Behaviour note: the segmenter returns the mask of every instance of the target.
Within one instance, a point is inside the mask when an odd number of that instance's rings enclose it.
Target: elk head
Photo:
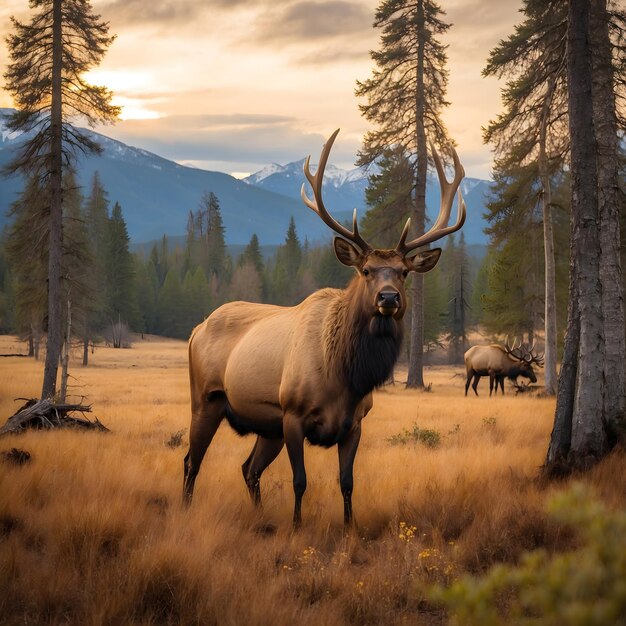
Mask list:
[[[447,226],[455,194],[465,173],[456,152],[452,149],[455,171],[453,182],[447,181],[442,163],[432,144],[431,149],[441,188],[441,204],[437,219],[429,231],[407,242],[410,225],[410,217],[401,234],[398,245],[393,249],[375,249],[362,238],[358,230],[357,213],[354,208],[352,231],[336,221],[325,208],[322,198],[322,181],[330,150],[339,130],[338,128],[324,145],[315,176],[310,172],[310,156],[305,160],[304,173],[313,190],[313,200],[306,195],[304,183],[301,190],[301,196],[305,204],[315,212],[339,236],[333,239],[335,254],[341,263],[355,268],[358,274],[358,282],[364,294],[363,304],[368,308],[372,316],[392,317],[398,321],[402,318],[406,309],[405,280],[411,271],[422,273],[427,272],[435,266],[441,254],[441,248],[430,249],[420,252],[416,250],[460,229],[465,221],[466,211],[460,190],[458,191],[457,220],[454,225]]]
[[[505,350],[510,356],[519,361],[520,367],[523,371],[525,376],[530,379],[533,383],[537,383],[537,379],[532,366],[534,363],[539,367],[543,367],[544,361],[543,353],[539,355],[534,351],[535,343],[530,346],[525,345],[519,340],[515,339],[513,346],[510,347],[508,335],[505,344]]]

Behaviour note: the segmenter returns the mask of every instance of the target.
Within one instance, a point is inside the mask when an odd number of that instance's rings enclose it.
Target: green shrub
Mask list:
[[[525,553],[518,566],[495,566],[483,577],[466,577],[453,583],[450,587],[436,586],[431,588],[428,594],[431,600],[441,603],[448,608],[452,624],[480,624],[484,626],[511,624],[533,624],[601,626],[625,624],[626,608],[626,511],[610,512],[600,503],[590,498],[588,491],[581,485],[576,485],[569,490],[556,496],[549,505],[549,512],[557,521],[573,527],[581,541],[580,547],[570,552],[552,555],[543,550]]]
[[[410,443],[422,443],[428,447],[433,448],[437,447],[440,443],[441,439],[440,433],[436,430],[419,428],[417,424],[413,424],[412,430],[403,429],[402,432],[388,438],[387,441],[393,445],[404,445]]]

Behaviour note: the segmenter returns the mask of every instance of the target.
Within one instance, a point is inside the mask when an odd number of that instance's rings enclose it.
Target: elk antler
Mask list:
[[[457,231],[463,226],[466,216],[466,209],[459,186],[465,174],[464,169],[454,148],[451,148],[454,164],[455,175],[452,182],[448,182],[439,156],[431,141],[430,145],[433,158],[437,170],[441,191],[440,211],[436,221],[430,230],[407,243],[406,238],[408,234],[410,225],[410,217],[407,221],[403,230],[396,250],[400,255],[405,256],[411,251],[419,247],[429,244],[442,238],[447,235]],[[458,190],[457,212],[457,222],[451,226],[446,226],[449,219],[455,194]]]
[[[301,197],[304,203],[310,208],[317,213],[320,218],[335,232],[356,244],[364,254],[373,250],[373,249],[360,235],[358,231],[357,216],[357,212],[355,207],[353,214],[353,226],[351,231],[339,223],[329,214],[324,205],[322,198],[322,183],[324,172],[330,151],[334,141],[340,129],[337,129],[330,137],[325,144],[321,153],[318,167],[315,176],[310,173],[310,155],[307,157],[303,168],[305,176],[312,187],[314,198],[312,201],[306,194],[305,189],[305,184],[302,185],[301,192]]]
[[[535,344],[534,340],[532,344],[529,348],[524,347],[524,360],[530,364],[535,363],[538,367],[543,367],[544,363],[544,356],[545,352],[540,354],[534,353]]]
[[[536,355],[531,354],[532,360],[531,358],[531,363],[535,363],[538,367],[543,367],[545,363],[545,359],[544,357],[545,353],[540,353],[542,354],[534,354]]]
[[[518,341],[517,337],[514,340],[513,346],[510,347],[508,334],[505,343],[505,350],[507,354],[511,356],[517,360],[521,361],[525,360],[524,355],[525,357],[522,347],[522,343],[520,339],[519,341],[519,345],[516,345]]]

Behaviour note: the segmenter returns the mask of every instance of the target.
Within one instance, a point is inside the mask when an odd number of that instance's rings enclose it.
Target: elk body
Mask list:
[[[495,384],[496,395],[499,384],[504,395],[504,377],[514,381],[520,376],[530,379],[535,384],[537,380],[532,364],[542,365],[542,355],[536,355],[533,351],[533,345],[529,348],[522,345],[510,347],[507,339],[505,347],[495,344],[484,346],[473,346],[466,351],[464,357],[467,376],[465,386],[465,396],[473,378],[472,388],[477,396],[477,385],[482,376],[489,376],[490,382],[490,397]]]
[[[251,452],[241,469],[252,500],[260,505],[260,477],[285,444],[292,468],[295,499],[293,521],[296,526],[301,522],[301,501],[307,485],[303,448],[304,441],[325,447],[338,446],[340,485],[344,503],[344,520],[347,525],[352,519],[353,465],[361,434],[361,422],[372,406],[372,391],[390,376],[400,350],[406,301],[404,282],[410,271],[427,272],[436,265],[442,250],[415,251],[461,228],[465,218],[465,207],[459,191],[457,222],[447,227],[453,200],[465,172],[454,152],[455,180],[447,182],[439,156],[433,151],[442,190],[440,213],[431,230],[407,243],[408,220],[396,249],[374,249],[359,235],[355,209],[352,231],[334,220],[322,202],[322,180],[330,149],[338,131],[324,145],[316,175],[310,174],[310,157],[303,168],[314,193],[312,201],[302,189],[302,199],[336,234],[333,247],[340,262],[354,268],[357,274],[346,289],[320,289],[293,308],[236,301],[223,305],[193,330],[189,343],[191,410],[190,447],[184,461],[183,500],[190,502],[201,461],[220,423],[225,418],[238,433],[258,435]]]

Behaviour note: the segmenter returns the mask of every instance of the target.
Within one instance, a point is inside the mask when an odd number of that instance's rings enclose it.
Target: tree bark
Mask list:
[[[603,423],[604,369],[604,322],[602,310],[602,286],[600,280],[600,240],[596,156],[597,148],[592,106],[592,62],[589,41],[589,0],[570,0],[568,36],[568,68],[572,185],[572,212],[579,224],[574,233],[576,252],[578,281],[578,298],[580,314],[580,338],[576,387],[572,425],[572,454],[585,464],[587,456],[599,458],[606,452],[607,441]]]
[[[624,358],[626,353],[626,340],[624,332],[624,315],[620,253],[620,236],[618,190],[618,141],[612,58],[612,48],[609,36],[606,0],[591,0],[590,27],[590,39],[592,51],[592,75],[593,115],[597,146],[598,199],[600,219],[600,245],[601,255],[600,274],[602,285],[602,308],[604,315],[604,332],[605,342],[604,365],[605,376],[604,419],[614,429],[618,421],[623,419],[626,402],[626,374]]]
[[[542,184],[542,202],[544,245],[545,286],[544,327],[545,331],[545,347],[544,351],[545,367],[545,394],[555,396],[557,383],[557,334],[556,311],[556,277],[553,230],[551,211],[551,184],[546,149],[548,115],[551,107],[557,75],[553,74],[549,83],[543,106],[542,120],[540,132],[539,159],[539,171]]]
[[[415,100],[415,106],[417,161],[415,188],[415,201],[411,213],[412,232],[411,237],[415,237],[424,233],[425,225],[425,209],[427,162],[427,149],[424,123],[425,105],[424,67],[425,31],[425,21],[423,0],[418,0],[418,5],[416,18],[417,22],[418,52],[416,72],[417,74]],[[424,388],[423,372],[424,316],[424,275],[414,272],[412,276],[411,297],[411,327],[409,361],[407,387],[418,388]]]
[[[50,192],[49,239],[48,275],[48,323],[47,346],[41,399],[51,398],[55,395],[58,367],[62,341],[62,306],[61,302],[62,288],[62,206],[63,202],[62,193],[62,47],[61,9],[62,0],[53,0],[52,94],[51,103],[51,137],[50,156],[51,164],[49,182]]]
[[[596,148],[592,104],[592,67],[589,40],[589,0],[569,0],[567,55],[569,115],[571,142],[572,239],[571,246],[568,333],[557,401],[553,438],[560,440],[551,441],[547,461],[548,468],[560,459],[556,456],[568,450],[566,462],[570,466],[586,466],[603,456],[607,449],[607,438],[603,423],[604,373],[604,333],[602,307],[602,286],[600,280],[600,238],[598,196],[596,166]],[[572,433],[569,445],[565,438],[568,430]]]
[[[71,347],[71,300],[68,293],[67,303],[65,340],[63,346],[62,365],[61,386],[59,396],[59,403],[65,403],[67,393],[69,374],[69,362]]]
[[[555,418],[546,461],[546,466],[549,472],[566,463],[571,448],[572,428],[572,418],[576,385],[578,358],[578,346],[580,338],[580,331],[573,264],[570,260],[570,275],[568,315],[568,323],[562,363],[558,381],[557,402]]]

